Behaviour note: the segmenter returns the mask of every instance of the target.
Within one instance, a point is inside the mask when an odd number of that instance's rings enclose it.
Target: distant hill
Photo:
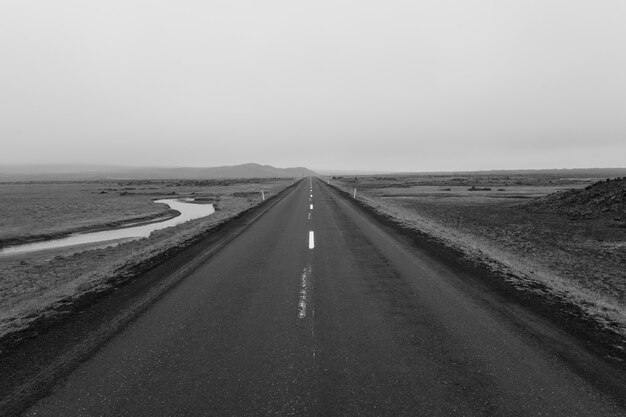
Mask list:
[[[239,165],[212,167],[184,167],[176,168],[154,167],[85,166],[73,165],[28,165],[0,166],[0,181],[4,182],[13,181],[63,181],[86,180],[106,180],[127,179],[131,180],[144,179],[193,179],[236,178],[294,178],[306,176],[317,176],[315,172],[303,167],[281,168],[253,163]]]
[[[584,188],[558,192],[542,197],[520,205],[530,211],[539,211],[563,214],[573,218],[589,218],[608,217],[620,222],[621,227],[626,227],[626,177],[599,181]]]

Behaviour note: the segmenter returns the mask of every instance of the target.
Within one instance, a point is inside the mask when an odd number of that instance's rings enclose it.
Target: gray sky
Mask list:
[[[131,1],[4,0],[0,4],[0,163],[89,163],[131,165],[208,166],[255,162],[284,166],[301,165],[316,169],[427,170],[626,166],[626,2],[622,0],[491,0],[369,1],[317,0],[313,2],[259,0],[189,1]]]

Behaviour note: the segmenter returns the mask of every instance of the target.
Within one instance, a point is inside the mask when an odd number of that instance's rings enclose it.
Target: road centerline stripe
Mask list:
[[[310,278],[311,272],[311,267],[309,266],[303,269],[301,277],[301,286],[298,307],[298,318],[302,319],[306,317],[307,301],[307,296]]]
[[[309,231],[309,249],[314,249],[315,246],[314,241],[314,233],[313,231]]]

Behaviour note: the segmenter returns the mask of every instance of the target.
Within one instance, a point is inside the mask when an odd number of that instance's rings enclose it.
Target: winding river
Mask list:
[[[61,248],[79,245],[97,243],[122,239],[138,239],[148,237],[154,231],[178,225],[186,222],[213,214],[215,211],[213,204],[198,204],[172,199],[154,200],[155,203],[166,204],[172,209],[177,210],[181,214],[173,218],[160,222],[152,223],[129,227],[94,232],[78,233],[62,238],[39,242],[35,242],[7,247],[0,249],[0,254],[5,255],[26,253],[44,250]]]

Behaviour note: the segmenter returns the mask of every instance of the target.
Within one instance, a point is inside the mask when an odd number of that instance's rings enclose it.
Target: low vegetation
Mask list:
[[[199,201],[211,202],[219,204],[220,198],[235,193],[238,198],[242,192],[252,200],[261,198],[261,187],[272,188],[278,183],[290,183],[291,180],[263,179],[220,179],[218,180],[135,180],[131,181],[0,183],[0,190],[3,204],[0,205],[0,247],[15,244],[57,238],[72,233],[117,227],[129,223],[152,220],[171,215],[167,206],[153,203],[154,199],[192,197]]]

